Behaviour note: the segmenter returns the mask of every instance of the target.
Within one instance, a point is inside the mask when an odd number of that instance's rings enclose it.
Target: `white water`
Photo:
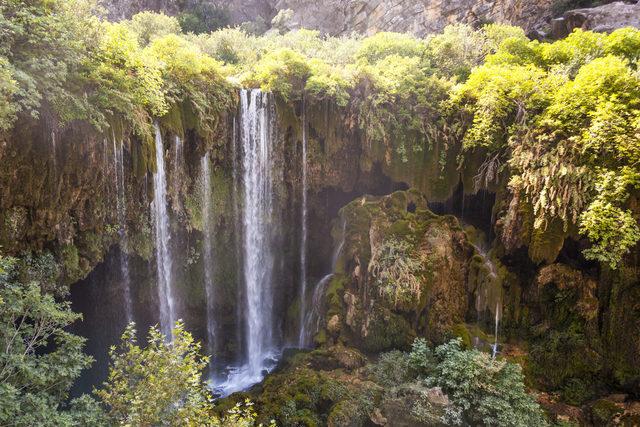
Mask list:
[[[243,236],[243,274],[244,278],[246,360],[243,366],[231,369],[226,381],[217,387],[224,395],[243,389],[262,380],[265,372],[273,369],[279,353],[274,341],[273,310],[273,270],[274,266],[273,241],[276,228],[274,211],[273,158],[275,108],[271,96],[258,90],[242,90],[240,95],[241,107],[241,141],[243,209],[242,214]]]
[[[307,335],[306,327],[307,307],[306,309],[307,279],[307,237],[308,233],[307,226],[307,137],[306,114],[306,105],[303,97],[302,120],[302,174],[301,185],[302,191],[301,206],[301,232],[300,255],[300,321],[298,347],[305,347]]]
[[[482,321],[481,317],[488,311],[493,312],[494,322],[494,342],[490,345],[492,353],[492,357],[495,358],[498,352],[498,339],[499,325],[502,314],[502,286],[498,276],[496,267],[483,245],[473,245],[478,254],[483,258],[483,263],[484,267],[488,273],[478,285],[476,292],[475,308],[478,315],[478,322]],[[493,304],[495,301],[495,309]]]
[[[213,355],[215,348],[215,324],[214,301],[214,290],[213,273],[214,269],[213,248],[212,217],[212,206],[211,199],[212,195],[211,186],[211,170],[210,166],[209,153],[207,152],[201,161],[201,182],[203,187],[202,198],[203,241],[204,253],[203,263],[204,267],[204,283],[206,299],[207,335],[207,347],[209,355]]]
[[[320,328],[322,317],[325,291],[327,287],[334,275],[338,261],[343,249],[345,242],[346,221],[342,220],[338,242],[332,255],[331,273],[324,276],[316,285],[314,289],[310,310],[305,314],[305,335],[303,338],[305,345],[311,341],[313,336]]]
[[[167,338],[172,339],[172,329],[176,320],[172,278],[172,260],[170,250],[170,228],[167,207],[167,186],[165,170],[165,161],[163,141],[160,129],[156,122],[155,129],[156,172],[154,176],[154,197],[152,206],[154,222],[157,275],[157,287],[160,309],[160,328]]]
[[[179,195],[181,191],[181,183],[184,167],[184,163],[183,142],[181,137],[175,135],[174,146],[173,173],[172,174],[172,190],[175,195]]]
[[[495,336],[494,344],[492,346],[492,357],[494,360],[498,352],[498,335],[500,316],[500,308],[499,303],[496,303],[495,316],[495,328],[494,332]]]
[[[118,227],[120,250],[119,256],[121,288],[124,302],[124,307],[127,324],[133,321],[133,312],[130,287],[131,285],[130,281],[129,262],[127,254],[128,248],[128,242],[126,228],[127,211],[126,198],[124,168],[123,147],[122,143],[118,144],[113,136],[114,166],[114,172],[116,180],[116,200]]]
[[[57,171],[57,147],[56,136],[55,131],[51,130],[51,145],[52,153],[53,169],[54,177],[57,177],[58,172]]]

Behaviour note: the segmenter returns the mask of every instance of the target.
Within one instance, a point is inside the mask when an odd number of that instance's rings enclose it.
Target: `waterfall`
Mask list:
[[[126,229],[127,213],[125,184],[123,150],[123,143],[117,144],[115,136],[113,138],[114,164],[114,168],[116,188],[116,203],[120,249],[119,256],[121,288],[124,302],[124,307],[127,324],[133,321],[133,309],[131,300],[129,262],[127,254],[128,248],[128,242]]]
[[[275,158],[273,151],[275,142],[274,133],[275,109],[272,96],[259,90],[242,90],[240,94],[240,103],[241,177],[243,202],[242,219],[243,240],[242,244],[244,292],[244,300],[246,360],[243,366],[232,369],[226,381],[218,387],[223,395],[245,388],[262,380],[265,372],[273,368],[278,351],[275,338],[273,316],[273,281],[274,259],[273,247],[277,229],[274,195],[273,171],[275,167]]]
[[[241,282],[242,278],[240,275],[243,266],[242,261],[241,248],[243,244],[242,235],[242,225],[240,219],[240,203],[238,179],[239,179],[238,142],[237,117],[234,117],[232,127],[232,142],[231,146],[232,152],[232,195],[234,226],[234,239],[236,267],[236,326],[235,337],[239,350],[242,344],[243,338],[243,304],[240,302],[243,301],[243,296]],[[242,363],[242,352],[237,350],[238,364]]]
[[[298,347],[305,347],[306,331],[306,323],[305,319],[306,315],[307,263],[307,237],[308,233],[307,226],[307,136],[306,113],[306,104],[303,97],[302,118],[302,172],[301,187],[302,191],[301,204],[301,231],[300,254],[300,323]]]
[[[213,271],[214,271],[213,249],[212,214],[212,205],[211,200],[212,196],[211,185],[211,170],[210,165],[209,154],[208,152],[202,157],[201,164],[201,182],[203,187],[202,198],[203,243],[204,251],[203,266],[204,264],[204,283],[206,299],[207,339],[207,347],[209,356],[214,354],[215,327]]]
[[[494,335],[495,333],[494,343],[492,346],[492,357],[494,360],[498,352],[498,335],[500,316],[500,308],[499,303],[496,303],[495,316],[495,326]]]
[[[162,331],[168,338],[172,338],[172,329],[176,320],[174,296],[172,286],[172,260],[170,250],[170,227],[167,209],[167,186],[165,170],[165,161],[163,141],[158,123],[154,124],[155,132],[156,171],[154,175],[154,197],[152,205],[155,231],[155,242],[157,277],[157,287],[160,309],[160,326]]]
[[[338,261],[341,255],[345,242],[346,226],[346,222],[343,218],[340,230],[340,234],[338,238],[338,243],[334,249],[332,256],[331,272],[323,277],[316,285],[314,289],[310,310],[306,313],[304,321],[305,327],[305,335],[303,338],[303,344],[310,342],[314,334],[320,329],[320,325],[322,318],[325,291],[335,273]]]
[[[493,315],[494,327],[494,342],[489,345],[491,349],[492,357],[495,358],[498,351],[498,338],[499,324],[502,313],[502,284],[496,266],[492,260],[490,255],[485,248],[481,241],[478,245],[470,243],[475,249],[477,254],[482,258],[482,275],[479,275],[477,286],[475,292],[475,309],[478,316],[478,323],[483,323],[485,320],[484,316],[487,311]],[[475,346],[480,346],[480,340],[477,338]]]
[[[58,172],[57,171],[57,148],[56,135],[54,130],[52,130],[51,133],[51,147],[52,153],[53,173],[54,177],[57,177]]]
[[[174,142],[174,151],[173,170],[172,177],[173,181],[172,184],[172,188],[173,194],[178,195],[181,193],[181,184],[183,165],[184,161],[183,144],[182,138],[176,135]]]

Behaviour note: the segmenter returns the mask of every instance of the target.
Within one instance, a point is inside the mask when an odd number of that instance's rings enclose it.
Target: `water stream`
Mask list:
[[[152,209],[154,223],[156,262],[157,289],[160,309],[160,326],[162,331],[168,338],[172,337],[172,329],[176,320],[172,272],[173,261],[171,256],[170,243],[170,226],[167,208],[167,183],[165,171],[165,156],[162,136],[158,123],[154,124],[155,132],[155,143],[156,171],[153,176],[154,180],[153,190],[154,194]]]
[[[118,144],[115,137],[113,137],[114,165],[114,169],[116,189],[116,206],[118,225],[118,230],[120,250],[119,254],[120,276],[121,290],[123,297],[125,316],[127,324],[133,321],[133,310],[131,296],[131,284],[128,255],[128,242],[126,226],[127,215],[126,194],[124,170],[124,164],[123,143]]]
[[[306,112],[306,104],[303,97],[302,118],[302,168],[301,187],[302,191],[301,204],[301,231],[300,254],[300,320],[298,346],[302,348],[307,344],[306,318],[307,312],[306,304],[307,286],[307,241],[308,237],[307,220],[307,135]]]
[[[340,231],[338,238],[338,243],[335,247],[332,255],[331,272],[323,277],[316,285],[314,289],[310,309],[305,314],[304,325],[305,336],[303,338],[306,345],[311,342],[314,334],[317,333],[320,328],[322,320],[322,314],[324,311],[324,297],[326,289],[334,275],[339,258],[341,255],[345,242],[346,222],[343,218],[341,222]]]
[[[202,196],[203,246],[204,284],[206,300],[207,342],[208,355],[213,355],[215,351],[215,323],[214,300],[214,273],[213,242],[214,236],[212,230],[212,208],[211,169],[208,151],[201,159],[201,182],[203,187]]]

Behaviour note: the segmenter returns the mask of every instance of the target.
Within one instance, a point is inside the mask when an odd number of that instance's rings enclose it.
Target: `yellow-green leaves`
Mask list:
[[[290,100],[292,97],[299,98],[304,88],[311,71],[307,58],[299,53],[287,48],[282,48],[268,54],[263,57],[245,79],[244,82],[251,86],[258,86],[265,91],[276,92],[282,96],[285,101]]]
[[[584,254],[586,258],[599,261],[613,269],[617,268],[623,257],[640,239],[640,229],[637,221],[630,210],[625,210],[609,202],[599,199],[591,204],[582,214],[580,218],[580,231],[588,237],[592,243],[592,247],[585,250]]]

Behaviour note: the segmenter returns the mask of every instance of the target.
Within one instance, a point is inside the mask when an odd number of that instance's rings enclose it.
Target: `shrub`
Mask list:
[[[540,407],[525,389],[523,376],[519,365],[504,361],[492,359],[490,355],[476,350],[463,350],[459,339],[435,348],[434,356],[437,361],[432,372],[426,379],[428,385],[441,387],[449,397],[453,404],[453,410],[449,410],[445,418],[446,422],[453,424],[512,426],[545,426],[547,422]]]

